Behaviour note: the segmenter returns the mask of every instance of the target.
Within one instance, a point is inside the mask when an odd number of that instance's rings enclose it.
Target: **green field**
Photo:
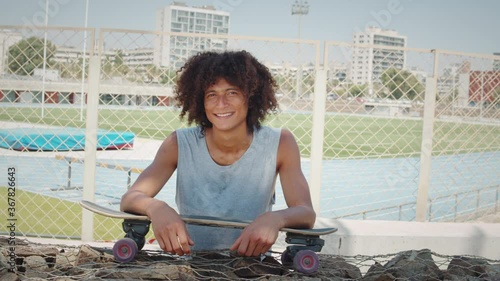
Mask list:
[[[14,207],[16,222],[16,229],[17,235],[29,236],[33,235],[45,237],[55,237],[71,239],[79,239],[81,233],[82,209],[79,204],[61,199],[50,197],[27,191],[16,189],[14,198],[16,203]],[[100,215],[95,215],[94,220],[94,239],[98,241],[106,241],[119,239],[124,236],[121,226],[121,220],[108,218]],[[7,200],[0,200],[0,217],[8,218],[8,206]],[[7,198],[7,187],[0,187],[0,193],[3,198]],[[0,232],[8,232],[6,220],[0,228]],[[148,239],[152,237],[152,230],[148,235]]]
[[[326,115],[325,121],[324,142],[324,158],[366,158],[407,157],[419,155],[420,151],[422,131],[422,121],[418,119],[381,118],[356,115],[332,115]],[[179,111],[168,108],[154,108],[152,109],[99,109],[98,124],[99,128],[120,131],[130,131],[135,133],[138,137],[162,140],[176,128],[187,126],[186,122],[181,122],[178,117]],[[435,155],[477,152],[482,151],[496,151],[499,147],[500,126],[494,125],[436,121],[434,125],[433,151]],[[76,108],[45,108],[43,119],[39,108],[2,107],[0,111],[0,120],[35,123],[56,126],[85,127],[85,111],[83,121],[80,121],[80,110]],[[294,133],[304,157],[308,157],[310,153],[310,147],[312,127],[312,115],[301,113],[282,113],[268,117],[266,124],[271,126],[288,128]]]

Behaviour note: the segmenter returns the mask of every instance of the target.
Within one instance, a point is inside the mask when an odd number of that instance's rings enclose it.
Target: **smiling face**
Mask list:
[[[223,78],[218,78],[215,83],[210,86],[205,90],[204,101],[204,106],[207,119],[211,122],[214,129],[226,131],[242,127],[242,126],[246,128],[246,119],[248,111],[248,105],[244,93],[237,87],[229,83]]]

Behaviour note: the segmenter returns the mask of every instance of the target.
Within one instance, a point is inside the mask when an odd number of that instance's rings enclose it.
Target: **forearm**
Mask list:
[[[128,212],[136,214],[146,215],[151,218],[152,210],[158,207],[169,207],[167,203],[158,199],[149,196],[139,191],[135,191],[131,190],[133,191],[129,191],[122,196],[120,207],[122,211]]]
[[[286,209],[274,211],[271,213],[277,217],[276,221],[281,228],[287,227],[292,228],[313,228],[316,218],[316,214],[312,207],[304,205],[290,207]]]

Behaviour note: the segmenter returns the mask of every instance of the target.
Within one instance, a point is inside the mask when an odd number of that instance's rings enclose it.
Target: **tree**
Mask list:
[[[172,85],[176,83],[175,82],[177,74],[176,70],[172,68],[165,68],[161,70],[163,71],[162,72],[160,76],[160,83],[163,84],[168,84]]]
[[[338,79],[334,78],[327,80],[327,91],[328,93],[332,92],[338,87],[340,83]]]
[[[113,65],[116,70],[117,73],[122,75],[125,76],[129,73],[130,70],[127,65],[124,64],[124,55],[122,50],[117,50],[113,60]]]
[[[60,77],[64,78],[75,79],[81,79],[82,75],[83,64],[83,60],[84,59],[80,58],[79,59],[73,60],[69,62],[60,62],[54,63],[53,67],[59,70],[60,76]],[[85,68],[85,77],[89,76],[88,75],[88,63]]]
[[[110,56],[106,56],[101,67],[102,73],[105,78],[120,77],[127,77],[127,75],[131,71],[129,67],[124,63],[124,55],[122,51],[120,50],[116,50],[114,55]]]
[[[31,38],[24,39],[13,45],[9,48],[8,53],[7,63],[9,71],[12,73],[20,75],[32,75],[35,69],[42,68],[44,60],[44,40],[37,37],[29,37]],[[49,41],[46,41],[46,66],[50,68],[53,64],[51,60],[56,51],[56,46]]]
[[[367,91],[368,86],[365,84],[360,85],[356,84],[352,84],[348,89],[348,93],[350,97],[363,97],[365,92]]]
[[[404,70],[400,70],[395,68],[390,68],[385,70],[380,77],[381,82],[384,86],[389,92],[387,96],[393,99],[399,99],[405,97],[411,100],[418,99],[423,99],[425,90],[424,86],[423,86],[413,74],[408,71]]]

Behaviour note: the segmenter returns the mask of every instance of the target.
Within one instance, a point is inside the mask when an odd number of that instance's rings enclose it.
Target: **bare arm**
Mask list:
[[[287,130],[282,130],[278,155],[278,171],[284,195],[288,208],[283,210],[276,211],[280,216],[282,220],[281,227],[304,228],[313,228],[316,217],[312,204],[309,187],[301,168],[300,153],[299,148],[292,133]]]
[[[177,150],[177,138],[175,132],[166,138],[160,147],[153,161],[140,175],[128,191],[122,196],[120,208],[123,211],[144,215],[148,215],[148,208],[157,203],[158,200],[154,198],[169,179],[175,170],[177,166],[178,151]]]
[[[129,190],[122,196],[120,208],[124,211],[148,216],[152,223],[155,236],[160,246],[164,251],[181,255],[190,253],[190,245],[194,244],[190,238],[184,223],[175,210],[162,201],[154,198],[165,184],[170,178],[177,167],[178,153],[177,137],[175,132],[166,138],[160,147],[152,163],[142,172]]]
[[[285,227],[298,228],[311,228],[314,226],[316,215],[313,209],[308,184],[301,170],[300,155],[298,146],[292,133],[287,130],[282,130],[279,144],[277,160],[277,171],[279,175],[285,198],[288,208],[283,210],[279,210],[265,213],[260,216],[250,225],[245,229],[240,237],[235,241],[230,250],[238,250],[238,254],[249,256],[255,256],[265,252],[275,243],[280,229]]]

